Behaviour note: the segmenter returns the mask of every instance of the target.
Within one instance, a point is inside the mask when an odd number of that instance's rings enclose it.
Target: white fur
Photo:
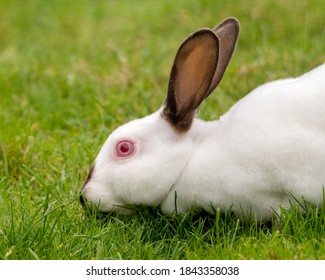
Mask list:
[[[322,206],[325,177],[325,63],[312,71],[298,78],[272,82],[257,88],[237,103],[217,121],[205,122],[199,119],[194,119],[192,126],[186,133],[177,133],[161,115],[161,110],[147,117],[125,124],[111,134],[102,148],[95,162],[95,170],[91,179],[84,187],[84,194],[89,204],[95,204],[102,212],[113,211],[127,214],[131,211],[123,207],[132,205],[161,206],[163,212],[170,213],[176,210],[183,214],[191,208],[212,212],[214,207],[225,211],[230,209],[239,215],[249,215],[250,219],[266,220],[270,219],[273,211],[279,212],[281,207],[289,207],[292,200],[292,194],[297,198],[303,198],[318,206]],[[113,151],[115,142],[123,137],[136,140],[136,155],[128,159],[117,159]]]

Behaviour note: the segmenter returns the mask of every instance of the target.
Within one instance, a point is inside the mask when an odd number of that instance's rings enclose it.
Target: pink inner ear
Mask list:
[[[171,79],[175,79],[174,83],[175,87],[175,95],[177,106],[177,114],[181,111],[183,107],[188,107],[190,104],[190,115],[197,108],[207,95],[213,76],[215,72],[218,59],[219,42],[215,34],[210,30],[200,30],[182,44],[178,52],[174,62],[174,66],[177,69],[175,77],[171,77]]]
[[[115,154],[118,158],[122,159],[129,158],[134,155],[136,151],[135,146],[135,142],[129,139],[121,139],[116,143],[115,148]]]
[[[197,93],[204,84],[206,77],[208,76],[207,71],[211,69],[206,69],[206,64],[204,61],[207,55],[203,51],[199,49],[194,49],[188,56],[186,60],[183,64],[181,70],[179,74],[179,83],[178,88],[179,96],[176,96],[180,99],[178,103],[184,104],[188,102],[189,98],[191,98],[190,94]]]

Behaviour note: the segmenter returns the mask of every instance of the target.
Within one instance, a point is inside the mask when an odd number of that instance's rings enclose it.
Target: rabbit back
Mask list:
[[[323,198],[323,187],[325,183],[325,117],[323,113],[325,102],[325,64],[300,77],[272,82],[257,88],[237,103],[224,115],[217,121],[205,122],[195,119],[192,130],[193,136],[196,140],[196,147],[188,164],[162,207],[167,211],[172,208],[173,195],[177,192],[178,202],[177,207],[179,212],[186,212],[189,207],[201,209],[211,212],[214,207],[226,210],[231,208],[235,213],[249,215],[254,212],[258,219],[265,220],[269,219],[273,211],[279,212],[281,207],[289,207],[293,196],[299,199],[303,198],[316,205],[321,205]]]

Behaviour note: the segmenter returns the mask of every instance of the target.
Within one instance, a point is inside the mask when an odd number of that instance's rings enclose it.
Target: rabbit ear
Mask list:
[[[181,132],[188,130],[195,115],[196,110],[207,95],[217,66],[219,47],[219,40],[215,33],[209,29],[201,29],[188,37],[182,44],[177,52],[171,72],[168,89],[167,97],[162,114],[171,124],[177,130]]]
[[[239,33],[240,26],[239,21],[235,18],[228,18],[219,24],[211,30],[216,34],[220,41],[219,52],[218,62],[216,71],[215,71],[213,79],[209,89],[208,95],[215,89],[220,82],[223,76],[225,71],[234,51],[236,46]]]

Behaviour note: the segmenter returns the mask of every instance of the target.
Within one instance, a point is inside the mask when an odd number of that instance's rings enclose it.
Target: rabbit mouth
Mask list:
[[[90,210],[90,212],[100,214],[105,216],[114,215],[122,215],[131,216],[135,214],[137,210],[136,209],[138,208],[130,206],[114,205],[109,209],[105,210],[100,207],[100,200],[97,204],[93,202],[89,202],[85,196],[85,192],[82,192],[79,197],[80,202],[81,204],[87,211]]]

